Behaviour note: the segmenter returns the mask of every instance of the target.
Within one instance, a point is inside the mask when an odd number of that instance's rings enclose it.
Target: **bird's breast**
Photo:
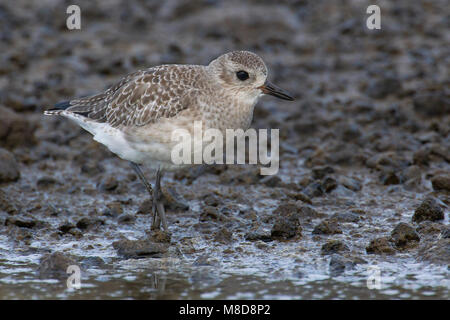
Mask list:
[[[227,96],[221,99],[218,99],[205,107],[203,114],[203,119],[206,123],[206,127],[217,129],[224,131],[227,129],[242,129],[246,130],[250,127],[253,117],[253,111],[257,101],[257,98],[241,98]]]

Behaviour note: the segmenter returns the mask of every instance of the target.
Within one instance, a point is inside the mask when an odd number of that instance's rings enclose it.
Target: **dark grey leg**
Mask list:
[[[150,195],[151,196],[153,196],[153,190],[151,186],[147,181],[145,177],[138,164],[134,163],[135,162],[130,162],[130,164],[133,169],[140,179],[142,183],[143,183]]]
[[[165,231],[168,231],[167,220],[165,213],[164,205],[162,200],[161,181],[163,173],[160,169],[158,169],[156,177],[155,188],[154,192],[153,205],[153,210],[157,212],[158,214],[157,219],[158,217],[162,221],[158,220],[157,228],[159,229],[159,226],[160,222],[162,222],[163,227]]]
[[[138,164],[134,163],[135,162],[130,162],[130,164],[133,169],[140,179],[146,188],[149,194],[152,198],[152,229],[159,229],[160,222],[158,217],[157,214],[155,203],[155,193],[153,189],[146,179],[143,173]]]
[[[142,182],[146,188],[152,198],[152,224],[151,229],[156,230],[160,229],[161,221],[165,231],[168,231],[167,221],[166,217],[163,203],[162,199],[161,184],[162,172],[159,168],[156,176],[155,189],[153,189],[146,179],[143,173],[138,164],[130,162],[131,166]]]

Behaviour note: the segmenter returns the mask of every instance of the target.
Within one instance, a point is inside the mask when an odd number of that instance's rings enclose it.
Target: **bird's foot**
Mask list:
[[[153,216],[151,230],[159,230],[162,222],[162,224],[164,231],[168,232],[168,229],[166,216],[163,202],[163,198],[162,193],[160,188],[155,188],[154,190],[153,188],[152,210],[152,214]]]

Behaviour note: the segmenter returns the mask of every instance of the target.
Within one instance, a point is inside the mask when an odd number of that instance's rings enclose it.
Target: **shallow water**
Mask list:
[[[367,288],[368,268],[364,266],[356,268],[349,275],[333,277],[328,274],[326,262],[321,265],[307,266],[296,262],[297,267],[289,272],[276,270],[272,267],[258,268],[253,265],[241,266],[242,270],[236,267],[232,270],[226,268],[227,262],[222,266],[194,266],[186,261],[169,261],[150,258],[124,262],[111,263],[108,268],[89,268],[82,272],[80,289],[67,289],[66,280],[39,279],[34,272],[36,264],[2,261],[0,267],[1,284],[0,295],[1,299],[449,299],[449,289],[448,270],[444,268],[427,268],[417,271],[421,266],[416,263],[404,264],[400,275],[394,263],[384,263],[379,266],[381,270],[381,288]]]
[[[278,6],[265,2],[179,0],[166,2],[80,1],[83,17],[82,31],[65,31],[66,8],[64,2],[18,0],[0,5],[0,112],[0,126],[8,126],[0,145],[15,156],[21,177],[0,185],[0,299],[182,299],[449,299],[450,242],[441,241],[443,230],[449,229],[449,191],[434,189],[432,179],[450,173],[450,116],[448,109],[448,69],[446,1],[381,1],[383,30],[371,32],[364,27],[366,2],[280,1]],[[223,52],[244,49],[261,54],[270,71],[269,79],[297,97],[293,103],[263,97],[255,108],[253,128],[280,128],[280,171],[274,184],[263,182],[251,165],[207,169],[200,175],[190,171],[166,175],[162,185],[171,187],[189,203],[190,210],[166,209],[172,236],[168,252],[156,257],[125,259],[112,247],[115,240],[147,238],[151,217],[137,211],[148,195],[126,162],[114,156],[75,125],[63,119],[44,117],[41,111],[59,101],[99,92],[130,72],[165,63],[205,64]],[[42,257],[57,251],[73,259],[81,269],[81,289],[67,289],[65,273],[62,278],[40,277],[38,271]],[[271,230],[280,214],[278,206],[293,202],[313,209],[317,216],[300,218],[301,233],[287,241],[271,238]],[[373,239],[389,236],[399,223],[406,223],[421,236],[418,244],[396,249],[392,255],[368,254],[366,248]],[[411,221],[415,211],[426,197],[433,197],[444,212],[444,219],[428,224]],[[338,221],[342,233],[317,235],[312,232],[324,219],[352,212],[359,218],[353,222]],[[340,240],[349,250],[323,256],[322,247],[332,240]],[[268,237],[254,241],[246,240],[246,234],[260,227]],[[102,220],[85,228],[75,227],[82,217]],[[316,177],[313,170],[327,165],[333,169],[323,177]],[[335,182],[335,189],[323,191],[327,177]],[[347,188],[340,178],[351,179],[357,186]],[[131,216],[131,222],[119,221],[122,214]],[[10,204],[18,206],[16,212],[7,212]],[[308,200],[297,200],[299,194],[308,194]],[[102,186],[106,180],[114,183],[109,189]],[[152,172],[144,170],[147,178],[153,181]],[[74,233],[61,229],[72,224]],[[320,193],[310,192],[319,185]],[[15,219],[32,224],[14,223]]]

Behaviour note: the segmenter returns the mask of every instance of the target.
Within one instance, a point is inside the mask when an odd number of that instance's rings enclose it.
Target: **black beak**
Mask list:
[[[278,87],[267,81],[266,80],[265,84],[259,87],[265,95],[266,94],[271,95],[281,99],[286,100],[292,101],[295,99],[289,95],[286,91]]]

